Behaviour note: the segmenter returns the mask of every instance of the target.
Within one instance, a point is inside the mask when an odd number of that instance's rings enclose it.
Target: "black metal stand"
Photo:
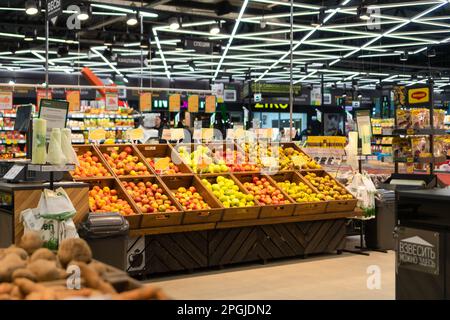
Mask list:
[[[365,224],[366,220],[362,219],[353,219],[360,221],[360,233],[359,231],[360,239],[360,244],[359,246],[355,246],[355,250],[347,249],[343,249],[339,252],[337,253],[345,252],[362,255],[368,256],[371,255],[367,252],[369,251],[373,251],[378,252],[387,253],[387,251],[382,249],[373,248],[369,248],[364,244]]]

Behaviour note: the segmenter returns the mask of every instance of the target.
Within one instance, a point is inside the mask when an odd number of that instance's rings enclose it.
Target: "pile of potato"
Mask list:
[[[83,239],[75,238],[62,241],[57,254],[42,246],[42,241],[37,233],[29,232],[24,234],[19,245],[0,250],[0,300],[56,300],[88,298],[123,300],[132,300],[167,299],[159,289],[148,286],[144,286],[134,290],[118,293],[111,284],[104,280],[104,276],[107,271],[105,265],[92,260],[92,253],[88,245]],[[62,281],[63,285],[44,285],[43,282],[63,280],[70,276],[66,271],[72,264],[79,267],[81,288],[77,290],[71,289]]]

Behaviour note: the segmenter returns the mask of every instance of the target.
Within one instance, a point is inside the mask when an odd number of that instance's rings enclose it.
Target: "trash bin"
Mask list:
[[[127,239],[128,235],[129,227],[128,221],[124,217],[118,213],[90,213],[85,221],[81,225],[79,229],[79,235],[87,241],[90,246],[95,259],[115,267],[122,270],[126,270]]]
[[[371,249],[390,250],[394,250],[395,244],[393,234],[396,223],[395,212],[395,192],[390,190],[379,189],[375,200],[376,210],[376,214],[374,219],[366,221],[365,232],[365,236],[366,246]]]

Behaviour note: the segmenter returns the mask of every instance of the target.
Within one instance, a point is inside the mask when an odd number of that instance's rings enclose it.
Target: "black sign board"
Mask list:
[[[55,23],[57,18],[62,12],[62,1],[64,0],[47,0],[47,16],[49,20],[51,20],[53,24]]]
[[[209,41],[203,40],[185,39],[184,42],[184,49],[190,50],[194,50],[199,53],[212,53],[213,47],[213,43]]]
[[[140,57],[122,56],[118,56],[116,61],[118,66],[121,67],[140,67],[141,65],[141,61]]]
[[[400,227],[398,233],[397,262],[397,267],[435,275],[439,275],[439,233],[437,232],[412,228]]]

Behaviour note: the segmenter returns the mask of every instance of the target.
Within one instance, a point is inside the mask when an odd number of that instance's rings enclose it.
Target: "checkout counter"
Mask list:
[[[450,299],[450,189],[431,189],[427,190],[397,190],[397,201],[396,212],[398,224],[394,234],[396,241],[396,299],[404,300],[409,299]]]

